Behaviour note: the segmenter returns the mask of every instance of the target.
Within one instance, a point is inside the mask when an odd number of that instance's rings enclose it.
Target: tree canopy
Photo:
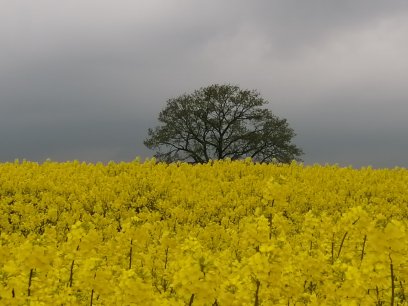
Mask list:
[[[236,86],[215,84],[195,91],[191,94],[184,94],[176,98],[169,99],[165,108],[160,112],[158,119],[161,125],[148,130],[148,136],[143,143],[150,149],[156,150],[155,157],[160,160],[169,162],[178,161],[185,161],[197,163],[203,163],[212,160],[229,158],[233,160],[250,157],[253,161],[270,162],[274,160],[284,163],[299,159],[303,152],[291,142],[295,134],[286,119],[280,119],[264,106],[269,103],[255,90],[243,90]]]

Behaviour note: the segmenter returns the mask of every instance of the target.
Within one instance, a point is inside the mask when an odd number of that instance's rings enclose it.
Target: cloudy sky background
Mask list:
[[[168,99],[214,83],[229,83],[247,89],[257,89],[270,103],[268,107],[277,115],[287,119],[298,135],[293,141],[305,151],[304,164],[322,163],[337,163],[344,166],[408,167],[408,0],[308,0],[254,0],[61,0],[0,0],[0,161],[11,161],[17,158],[42,162],[47,158],[58,161],[77,159],[83,161],[129,161],[140,155],[143,159],[154,154],[142,145],[148,128],[157,126],[157,115]]]

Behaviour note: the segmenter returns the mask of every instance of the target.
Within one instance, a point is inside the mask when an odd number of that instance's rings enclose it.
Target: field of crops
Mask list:
[[[0,164],[0,305],[292,305],[408,305],[408,171],[400,168],[379,170],[343,168],[335,166],[304,166],[294,163],[290,165],[254,164],[248,160],[237,162],[226,161],[200,165],[156,163],[153,159],[142,163],[136,160],[130,163],[89,164],[76,162],[58,163],[49,161],[44,163],[20,162]]]

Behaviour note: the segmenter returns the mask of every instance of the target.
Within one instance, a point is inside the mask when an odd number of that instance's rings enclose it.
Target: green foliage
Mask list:
[[[256,91],[242,90],[238,86],[226,85],[211,85],[211,86],[168,100],[165,109],[160,112],[158,119],[162,125],[148,131],[148,137],[144,143],[147,147],[156,151],[155,158],[168,162],[180,160],[201,163],[213,160],[229,158],[233,160],[251,157],[254,161],[267,162],[274,160],[285,163],[294,160],[301,160],[297,157],[303,154],[302,150],[296,147],[291,141],[295,134],[288,124],[286,119],[280,119],[269,110],[261,107],[268,103]]]

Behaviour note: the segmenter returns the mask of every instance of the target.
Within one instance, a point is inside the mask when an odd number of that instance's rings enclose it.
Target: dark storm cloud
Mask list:
[[[351,0],[275,1],[179,1],[147,0],[141,1],[77,0],[63,1],[39,0],[35,2],[0,0],[0,139],[1,144],[0,161],[11,160],[15,158],[69,160],[130,160],[139,155],[145,157],[153,154],[142,145],[147,128],[156,125],[157,115],[167,99],[213,83],[230,83],[257,90],[270,102],[270,108],[279,115],[286,118],[298,134],[296,141],[306,152],[305,163],[326,162],[357,166],[371,164],[378,167],[407,166],[408,138],[403,136],[408,127],[405,119],[408,109],[405,81],[408,77],[408,18],[408,1]]]
[[[272,41],[275,49],[291,54],[301,52],[303,48],[308,47],[314,48],[317,46],[324,45],[327,39],[331,39],[336,35],[342,35],[342,31],[354,31],[360,27],[371,26],[385,18],[403,12],[408,8],[407,2],[401,0],[397,1],[343,0],[345,1],[328,0],[316,0],[304,2],[296,0],[288,0],[286,1],[262,1],[251,4],[252,10],[251,18],[256,25],[257,30],[266,34]]]

